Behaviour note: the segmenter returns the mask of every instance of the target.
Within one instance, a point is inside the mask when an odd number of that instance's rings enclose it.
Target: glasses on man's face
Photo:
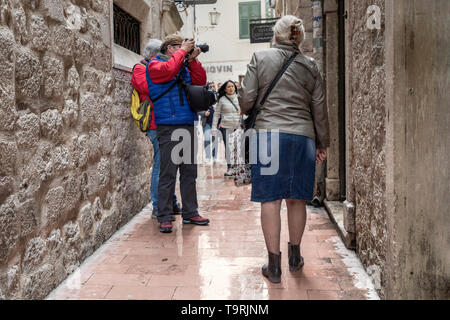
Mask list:
[[[174,43],[176,44],[172,44],[170,45],[174,47],[181,46],[181,44],[179,43]]]

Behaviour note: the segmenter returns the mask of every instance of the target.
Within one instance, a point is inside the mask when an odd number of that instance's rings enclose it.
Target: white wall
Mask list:
[[[198,33],[194,36],[193,28],[193,9],[191,5],[184,13],[179,13],[184,22],[183,28],[179,32],[184,37],[195,37],[197,43],[207,43],[210,47],[210,52],[200,55],[199,59],[207,70],[208,81],[223,82],[230,79],[238,82],[240,75],[245,75],[248,64],[254,52],[269,47],[269,43],[251,44],[249,39],[239,40],[239,2],[251,1],[249,0],[242,1],[238,0],[217,0],[217,3],[213,5],[196,5],[196,21]],[[221,14],[219,23],[215,28],[210,27],[209,12],[213,11],[215,7]],[[261,0],[261,17],[265,19],[265,1]]]

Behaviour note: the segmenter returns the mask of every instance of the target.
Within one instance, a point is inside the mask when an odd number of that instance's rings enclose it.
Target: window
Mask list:
[[[114,12],[114,42],[119,45],[125,48],[138,54],[140,54],[140,22],[121,8],[114,4],[113,8]]]
[[[261,1],[253,1],[251,2],[243,2],[239,3],[239,33],[240,39],[250,39],[250,34],[249,19],[261,19]]]

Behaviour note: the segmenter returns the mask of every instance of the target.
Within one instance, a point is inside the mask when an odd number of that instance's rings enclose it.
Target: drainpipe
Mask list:
[[[313,20],[313,55],[318,67],[319,71],[323,78],[323,63],[324,59],[323,54],[323,6],[321,0],[312,0]],[[325,198],[326,193],[325,186],[325,162],[321,162],[323,163],[317,165],[316,169],[316,173],[314,191],[314,198],[310,203],[316,207],[321,206]]]
[[[313,18],[313,53],[319,69],[323,77],[323,9],[322,0],[312,0]]]

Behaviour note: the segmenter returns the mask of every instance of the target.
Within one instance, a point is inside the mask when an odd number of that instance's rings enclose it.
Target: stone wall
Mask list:
[[[387,125],[387,214],[389,223],[388,276],[387,299],[450,299],[450,216],[448,210],[450,206],[450,160],[450,115],[449,108],[450,40],[448,36],[450,32],[450,2],[446,0],[423,1],[419,0],[386,0],[387,26],[386,30],[387,110],[388,114]]]
[[[151,146],[143,134],[139,132],[129,115],[130,73],[112,69],[111,35],[105,36],[110,30],[110,2],[105,0],[0,0],[0,114],[0,299],[42,299],[73,271],[81,262],[146,205],[149,200],[149,176],[151,169]]]
[[[328,153],[326,164],[326,199],[329,201],[336,201],[341,200],[340,179],[340,145],[341,143],[339,134],[340,126],[345,125],[344,123],[339,123],[339,115],[340,109],[344,106],[340,106],[339,95],[340,86],[339,79],[339,45],[338,10],[338,4],[336,0],[325,0],[323,8],[324,16],[324,39],[326,40],[324,44],[324,69],[326,93],[326,103],[328,111],[328,117],[330,133],[330,145],[327,151]]]
[[[347,139],[351,140],[350,159],[350,164],[352,172],[351,181],[347,181],[347,200],[355,204],[356,251],[367,271],[372,276],[375,285],[382,297],[384,293],[387,238],[386,215],[386,173],[385,156],[386,136],[385,121],[386,117],[385,108],[385,29],[384,16],[385,8],[384,0],[349,0],[347,8],[348,12],[347,33],[348,37],[346,57],[348,84],[347,107],[351,120]],[[381,28],[370,30],[367,26],[368,15],[367,10],[370,5],[377,5],[381,10]]]

